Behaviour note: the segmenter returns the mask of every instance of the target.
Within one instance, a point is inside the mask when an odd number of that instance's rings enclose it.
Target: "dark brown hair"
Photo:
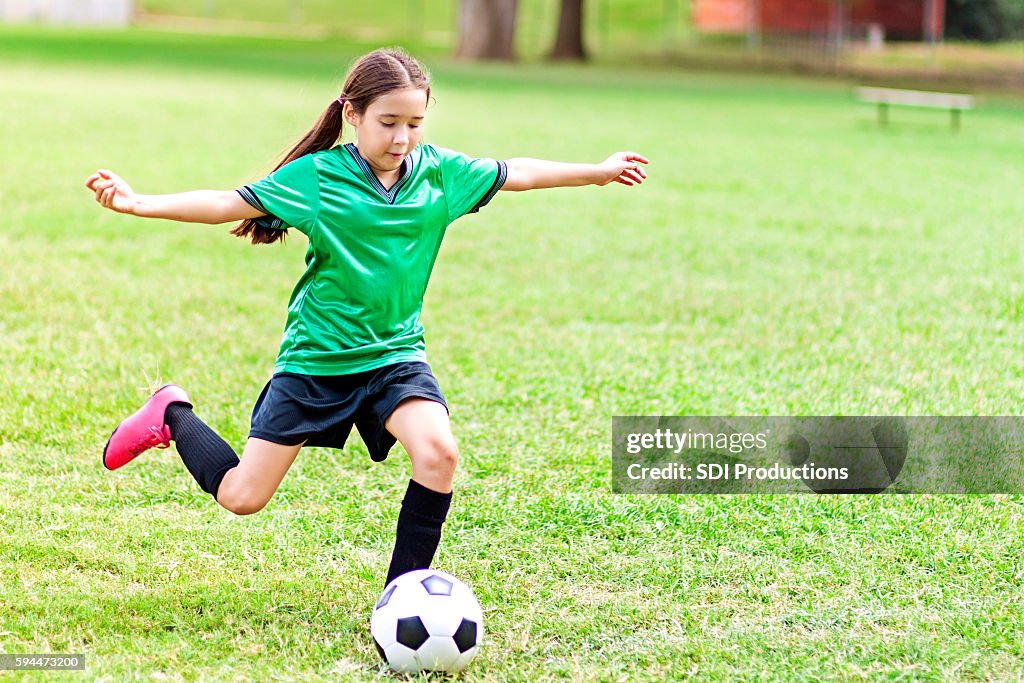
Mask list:
[[[411,87],[425,90],[428,101],[430,96],[430,85],[429,74],[416,60],[399,47],[376,50],[360,58],[352,67],[346,76],[340,97],[330,103],[314,125],[292,148],[274,169],[275,171],[290,162],[304,155],[329,149],[341,139],[343,126],[343,101],[348,101],[357,114],[363,115],[373,101],[392,91]],[[287,231],[258,225],[259,218],[245,219],[231,231],[232,235],[250,239],[253,244],[269,244],[285,238]]]

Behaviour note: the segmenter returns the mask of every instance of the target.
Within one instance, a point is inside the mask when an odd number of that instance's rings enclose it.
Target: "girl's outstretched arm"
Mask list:
[[[157,195],[137,195],[124,180],[110,171],[103,169],[91,175],[86,181],[85,186],[95,194],[96,201],[105,207],[117,212],[143,217],[159,218],[187,222],[214,224],[233,222],[265,215],[245,202],[235,191],[202,190],[177,194]]]
[[[580,186],[592,184],[602,186],[614,181],[629,186],[641,184],[648,174],[639,164],[648,164],[647,158],[633,152],[618,152],[599,164],[573,164],[527,158],[517,158],[506,160],[507,178],[501,189],[508,191],[520,191],[546,188]]]

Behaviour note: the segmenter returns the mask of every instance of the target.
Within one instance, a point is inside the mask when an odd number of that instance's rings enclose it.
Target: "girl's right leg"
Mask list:
[[[274,494],[297,455],[302,445],[282,445],[256,438],[249,438],[240,461],[229,444],[198,418],[187,403],[172,403],[166,408],[165,419],[172,439],[186,467],[204,491],[210,493],[221,506],[235,514],[246,515],[257,512],[263,508]]]

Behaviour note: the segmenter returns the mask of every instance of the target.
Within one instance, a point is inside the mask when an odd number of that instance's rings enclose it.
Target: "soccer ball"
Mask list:
[[[483,635],[482,610],[471,589],[464,583],[447,573],[430,569],[410,571],[396,578],[385,588],[374,608],[371,618],[370,629],[377,651],[388,665],[398,673],[414,673],[425,670],[453,673],[461,672],[475,656]]]
[[[903,468],[908,452],[909,438],[905,420],[900,417],[829,417],[797,418],[787,439],[786,448],[791,463],[795,466],[811,463],[820,468],[846,468],[847,476],[844,480],[814,479],[805,480],[806,485],[817,493],[827,494],[848,493],[880,493],[896,481]]]

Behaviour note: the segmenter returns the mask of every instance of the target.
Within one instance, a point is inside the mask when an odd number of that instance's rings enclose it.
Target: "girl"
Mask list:
[[[118,469],[151,447],[168,448],[172,439],[190,475],[223,507],[239,516],[254,513],[266,506],[303,445],[341,448],[355,425],[375,462],[384,460],[397,439],[412,462],[412,474],[398,518],[396,541],[385,584],[404,572],[430,567],[448,511],[458,454],[444,397],[427,363],[419,315],[427,283],[446,227],[460,216],[480,210],[500,190],[513,191],[617,182],[631,187],[644,181],[646,158],[630,152],[617,153],[598,165],[570,164],[522,158],[506,160],[476,159],[420,142],[430,90],[430,79],[420,64],[400,49],[377,50],[359,59],[347,75],[342,93],[269,176],[233,191],[204,190],[168,195],[139,195],[114,173],[100,169],[85,181],[98,203],[114,211],[138,216],[213,224],[242,221],[231,233],[260,245],[282,240],[290,226],[308,235],[307,267],[290,297],[286,326],[273,374],[253,408],[250,434],[241,457],[194,413],[187,393],[175,384],[162,387],[114,430],[102,454],[107,469]],[[345,121],[354,128],[355,143],[338,144]]]

